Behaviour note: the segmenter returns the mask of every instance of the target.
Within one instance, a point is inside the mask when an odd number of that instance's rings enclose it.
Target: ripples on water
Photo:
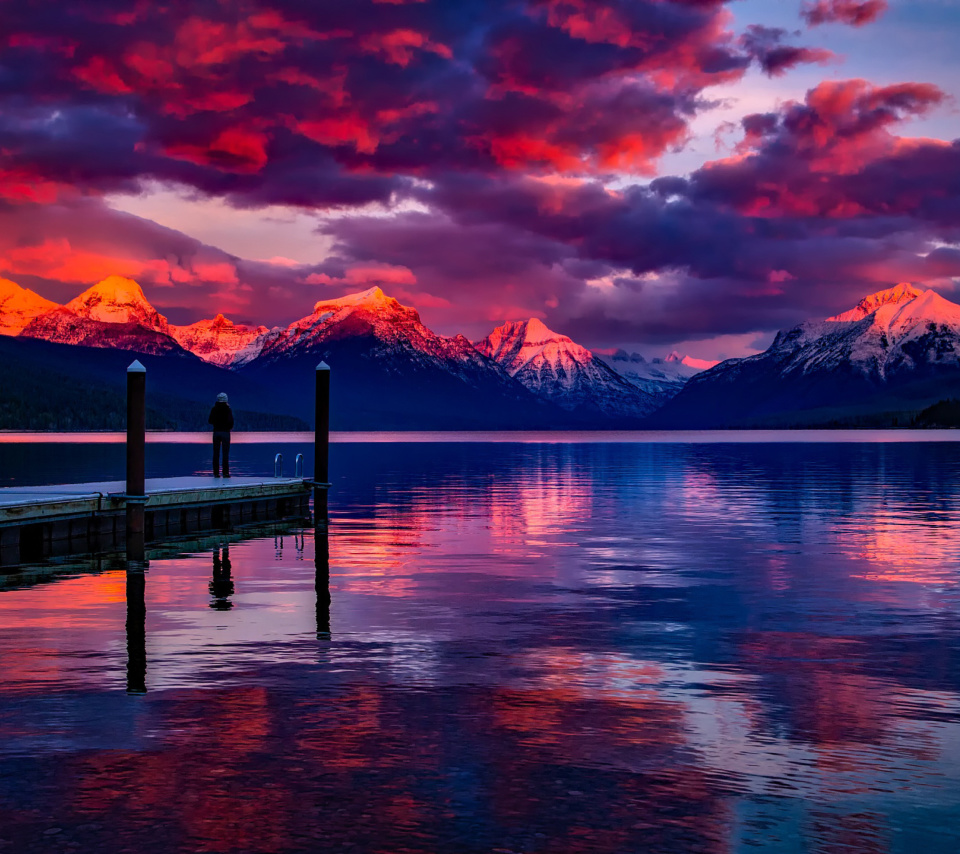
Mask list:
[[[949,444],[337,444],[329,536],[298,528],[211,539],[186,555],[174,547],[154,552],[142,589],[112,560],[0,578],[0,850],[514,852],[955,852],[960,850],[960,670],[958,666],[960,446]],[[47,466],[75,469],[80,459],[108,465],[116,449],[47,449]],[[274,447],[236,448],[238,471],[268,470]],[[0,450],[3,472],[27,479],[34,449]],[[166,448],[153,457],[169,465],[183,450]]]

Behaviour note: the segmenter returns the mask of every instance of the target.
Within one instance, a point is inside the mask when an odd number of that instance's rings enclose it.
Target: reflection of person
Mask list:
[[[233,414],[228,402],[228,397],[226,393],[219,393],[207,421],[213,428],[213,472],[215,478],[220,477],[220,457],[222,448],[223,470],[223,477],[230,478],[229,464],[230,432],[234,425]]]
[[[232,568],[229,553],[229,547],[225,545],[221,551],[219,547],[213,551],[213,573],[209,588],[210,593],[214,597],[210,605],[212,609],[223,611],[230,610],[233,605],[229,598],[235,591],[234,585],[231,575]]]

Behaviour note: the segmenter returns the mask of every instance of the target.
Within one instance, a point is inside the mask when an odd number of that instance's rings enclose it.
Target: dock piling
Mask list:
[[[326,486],[329,482],[329,442],[330,420],[330,367],[324,362],[320,362],[316,369],[315,424],[315,471],[314,480],[316,484],[323,484],[322,488],[314,488],[314,508],[315,518],[326,523],[327,511],[327,490]]]
[[[126,498],[126,537],[128,558],[137,561],[144,560],[145,518],[145,415],[146,368],[136,359],[127,369]]]

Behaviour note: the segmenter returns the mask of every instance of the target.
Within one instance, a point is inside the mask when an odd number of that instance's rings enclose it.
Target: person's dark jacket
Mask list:
[[[212,425],[214,432],[228,432],[234,427],[234,420],[231,408],[228,403],[218,402],[212,408],[207,422]]]

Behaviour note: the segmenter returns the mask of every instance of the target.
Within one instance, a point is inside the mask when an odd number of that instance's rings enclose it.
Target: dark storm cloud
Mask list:
[[[771,76],[780,76],[797,65],[811,63],[824,63],[835,57],[830,51],[816,48],[802,47],[783,44],[783,40],[788,35],[787,30],[757,25],[750,25],[741,40],[746,51],[757,60],[764,72]]]
[[[5,152],[0,191],[6,198],[54,198],[60,193],[125,189],[141,178],[184,184],[244,206],[276,202],[320,208],[388,201],[405,192],[409,175],[427,179],[438,168],[494,173],[506,169],[591,173],[607,170],[647,173],[658,156],[683,140],[704,86],[739,79],[754,56],[771,72],[817,57],[802,52],[781,56],[774,35],[742,43],[730,32],[724,3],[659,0],[556,0],[390,3],[277,0],[159,4],[80,1],[52,9],[50,4],[3,2],[4,31],[0,53],[0,147]]]
[[[719,202],[744,213],[770,217],[785,214],[844,218],[860,213],[880,214],[903,213],[947,216],[954,209],[958,174],[958,146],[935,140],[909,140],[892,135],[891,128],[908,118],[923,115],[944,102],[945,95],[933,85],[911,83],[877,88],[862,80],[825,82],[809,92],[804,103],[788,104],[780,113],[749,116],[743,122],[744,138],[739,156],[709,164],[693,175],[687,192],[692,198]]]
[[[684,145],[693,120],[707,108],[706,88],[740,80],[753,63],[772,76],[832,56],[820,48],[794,45],[783,29],[755,26],[735,33],[726,0],[277,0],[156,4],[102,0],[61,5],[0,0],[0,195],[7,232],[0,244],[5,273],[44,285],[58,299],[110,271],[142,278],[161,307],[206,313],[218,310],[274,324],[306,314],[315,300],[378,281],[425,309],[449,331],[537,312],[598,344],[747,332],[846,307],[869,290],[903,279],[943,280],[960,273],[954,249],[960,227],[960,144],[894,136],[897,123],[939,107],[945,96],[933,86],[915,83],[881,87],[857,80],[821,84],[802,102],[744,119],[738,150],[684,178],[661,176],[648,186],[625,186],[630,176],[653,176],[660,156]],[[97,194],[138,191],[145,180],[181,185],[240,207],[286,204],[322,211],[379,203],[395,211],[389,216],[340,215],[324,227],[335,242],[334,257],[313,268],[243,261],[181,234],[106,209]],[[882,13],[885,3],[835,0],[805,5],[807,22],[864,24]]]
[[[504,304],[513,256],[477,251],[477,236],[499,228],[515,245],[527,243],[521,257],[538,260],[542,271],[535,299],[556,323],[593,341],[605,340],[664,341],[768,329],[812,315],[831,314],[857,302],[864,294],[903,280],[932,281],[949,289],[949,277],[960,275],[960,254],[936,243],[960,240],[960,144],[894,136],[895,125],[941,104],[944,95],[934,87],[917,83],[877,88],[862,81],[840,81],[815,87],[803,103],[787,104],[780,112],[746,117],[743,123],[744,137],[735,156],[708,164],[685,179],[669,177],[614,193],[593,181],[548,180],[516,175],[446,174],[421,195],[424,202],[446,211],[448,217],[389,223],[339,221],[330,225],[342,254],[381,255],[377,234],[404,235],[386,257],[420,270],[415,258],[437,244],[447,248],[430,261],[435,289],[446,293],[468,275],[458,261],[469,258],[469,280],[497,305]],[[529,273],[516,263],[513,282]],[[583,279],[606,280],[584,288]],[[551,309],[547,292],[559,297]]]

